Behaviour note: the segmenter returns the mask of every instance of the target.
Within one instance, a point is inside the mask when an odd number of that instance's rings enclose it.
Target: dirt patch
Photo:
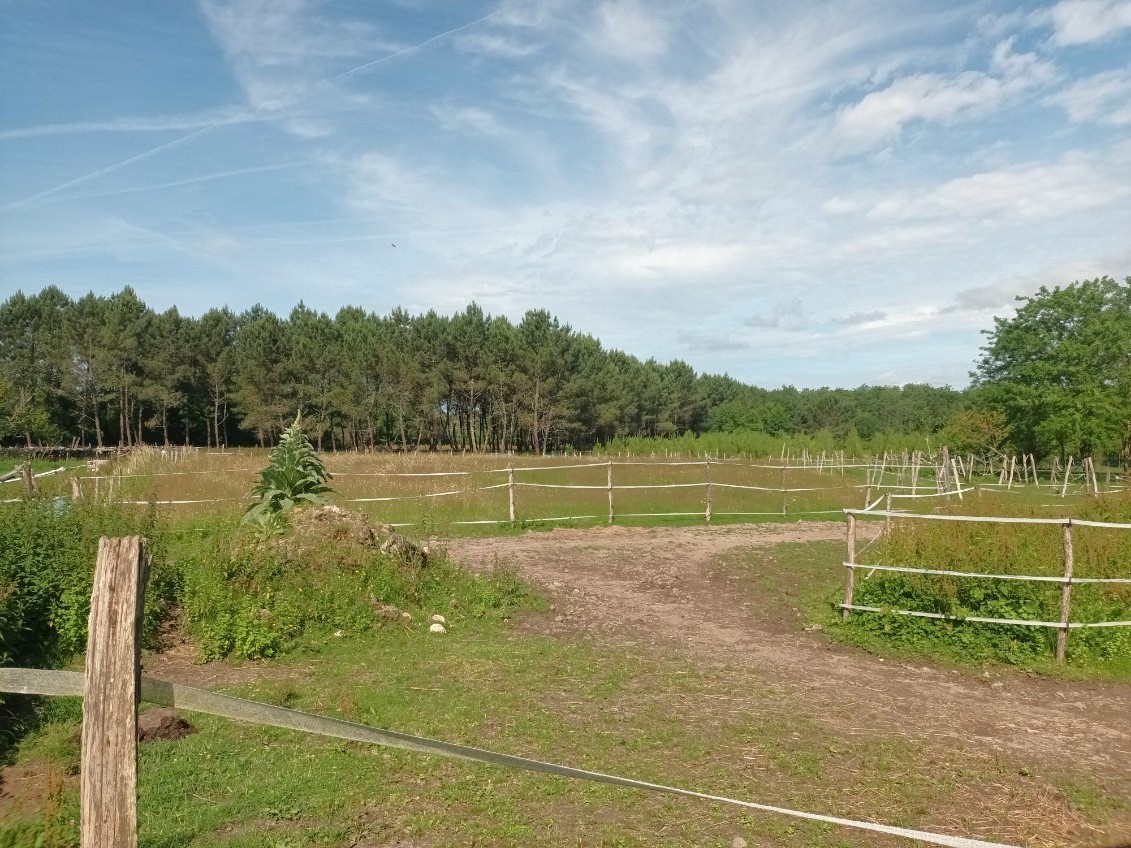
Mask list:
[[[782,703],[800,703],[828,724],[830,731],[856,738],[882,731],[920,743],[969,746],[1061,771],[1073,770],[1104,779],[1117,794],[1131,797],[1131,685],[1110,683],[1083,683],[996,672],[990,677],[976,677],[934,667],[888,662],[789,625],[779,612],[759,609],[757,579],[719,566],[718,556],[736,548],[770,546],[785,542],[839,541],[844,538],[844,524],[831,522],[680,528],[565,529],[492,539],[455,539],[446,543],[452,555],[475,569],[487,569],[497,560],[508,561],[549,592],[553,606],[548,617],[536,626],[554,633],[587,633],[625,645],[677,646],[699,656],[705,664],[738,664],[752,669]]]
[[[78,783],[78,775],[67,775],[58,765],[45,760],[35,760],[0,768],[0,822],[17,822],[32,818],[48,806],[58,803],[65,789]]]
[[[146,711],[139,715],[137,725],[139,742],[162,741],[178,741],[197,731],[190,723],[173,710],[164,708],[159,708]]]

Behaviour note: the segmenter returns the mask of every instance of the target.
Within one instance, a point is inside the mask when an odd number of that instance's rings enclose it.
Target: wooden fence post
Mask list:
[[[705,462],[706,476],[706,499],[705,520],[707,525],[711,524],[713,511],[712,494],[712,484],[710,467],[711,465],[710,459]]]
[[[1073,458],[1070,454],[1064,473],[1063,482],[1060,496],[1063,498],[1065,497],[1070,478],[1070,474],[1072,466]]]
[[[81,815],[81,848],[137,848],[137,708],[140,691],[139,681],[140,631],[148,566],[145,543],[140,537],[100,538],[92,593],[83,695],[80,793]]]
[[[884,531],[886,535],[890,536],[892,524],[892,518],[891,514],[892,506],[892,495],[890,492],[886,494],[885,503],[885,510],[888,514],[885,517],[885,529]]]
[[[871,500],[872,488],[870,485],[866,487],[864,503],[864,509],[867,510],[871,504]]]
[[[26,489],[29,494],[35,494],[38,490],[38,486],[30,462],[25,462],[20,467],[20,475]]]
[[[1066,579],[1062,586],[1060,618],[1061,628],[1057,634],[1056,661],[1061,664],[1066,663],[1066,644],[1069,631],[1070,602],[1071,598],[1071,579],[1073,574],[1074,560],[1071,530],[1071,520],[1069,519],[1063,527],[1064,561],[1064,575]]]
[[[780,473],[781,481],[782,503],[782,515],[784,518],[787,514],[787,502],[788,494],[786,488],[786,468],[783,466]]]
[[[847,518],[846,546],[847,562],[854,564],[856,553],[856,517],[850,513]],[[846,565],[844,605],[849,606],[853,605],[855,568]],[[842,620],[847,621],[852,611],[846,608],[842,610]]]
[[[513,525],[516,519],[515,512],[515,495],[514,472],[513,466],[508,466],[508,504],[509,522]]]
[[[612,461],[607,464],[607,487],[608,509],[607,521],[610,526],[614,523],[613,479],[612,474]]]
[[[958,473],[957,467],[955,463],[955,460],[952,456],[951,461],[951,469],[953,472],[953,481],[956,493],[957,493],[960,501],[963,501],[963,492],[961,482],[961,478]]]

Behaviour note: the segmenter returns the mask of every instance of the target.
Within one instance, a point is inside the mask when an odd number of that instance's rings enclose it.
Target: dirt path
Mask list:
[[[1114,780],[1131,796],[1131,685],[1050,680],[1021,674],[996,674],[990,679],[924,666],[887,662],[802,629],[794,611],[761,612],[756,605],[758,586],[749,575],[719,566],[718,556],[734,549],[771,546],[784,542],[843,541],[844,524],[829,522],[689,528],[619,528],[534,532],[516,537],[450,540],[446,543],[453,556],[474,568],[489,568],[496,559],[512,562],[520,572],[549,591],[553,605],[550,628],[562,632],[588,631],[617,642],[680,646],[713,663],[737,663],[752,668],[778,696],[800,704],[842,733],[868,735],[880,730],[917,741],[988,749],[1024,765],[1046,765],[1059,771],[1077,770]]]

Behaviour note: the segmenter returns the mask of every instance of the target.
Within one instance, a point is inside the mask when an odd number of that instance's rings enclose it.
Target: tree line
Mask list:
[[[846,389],[761,389],[722,375],[699,374],[679,359],[664,364],[608,349],[542,310],[528,311],[518,323],[486,313],[474,303],[455,315],[411,315],[400,308],[381,316],[350,305],[331,316],[299,304],[284,318],[258,305],[240,314],[218,307],[196,317],[151,309],[128,287],[113,295],[71,298],[53,286],[34,294],[15,293],[0,305],[0,440],[8,444],[74,443],[95,445],[190,444],[213,446],[273,443],[299,411],[319,449],[444,448],[468,451],[585,449],[618,437],[663,437],[689,433],[754,430],[775,435],[826,432],[834,435],[929,434],[940,430],[963,403],[963,392],[924,385]]]

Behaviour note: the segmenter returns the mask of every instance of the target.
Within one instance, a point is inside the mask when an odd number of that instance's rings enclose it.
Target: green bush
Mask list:
[[[64,663],[85,647],[93,574],[100,536],[143,535],[153,540],[153,516],[127,508],[45,499],[29,499],[0,508],[0,663],[25,666],[54,666]],[[143,638],[150,642],[160,621],[179,592],[179,575],[166,563],[160,541],[149,543],[153,561],[146,599]]]

